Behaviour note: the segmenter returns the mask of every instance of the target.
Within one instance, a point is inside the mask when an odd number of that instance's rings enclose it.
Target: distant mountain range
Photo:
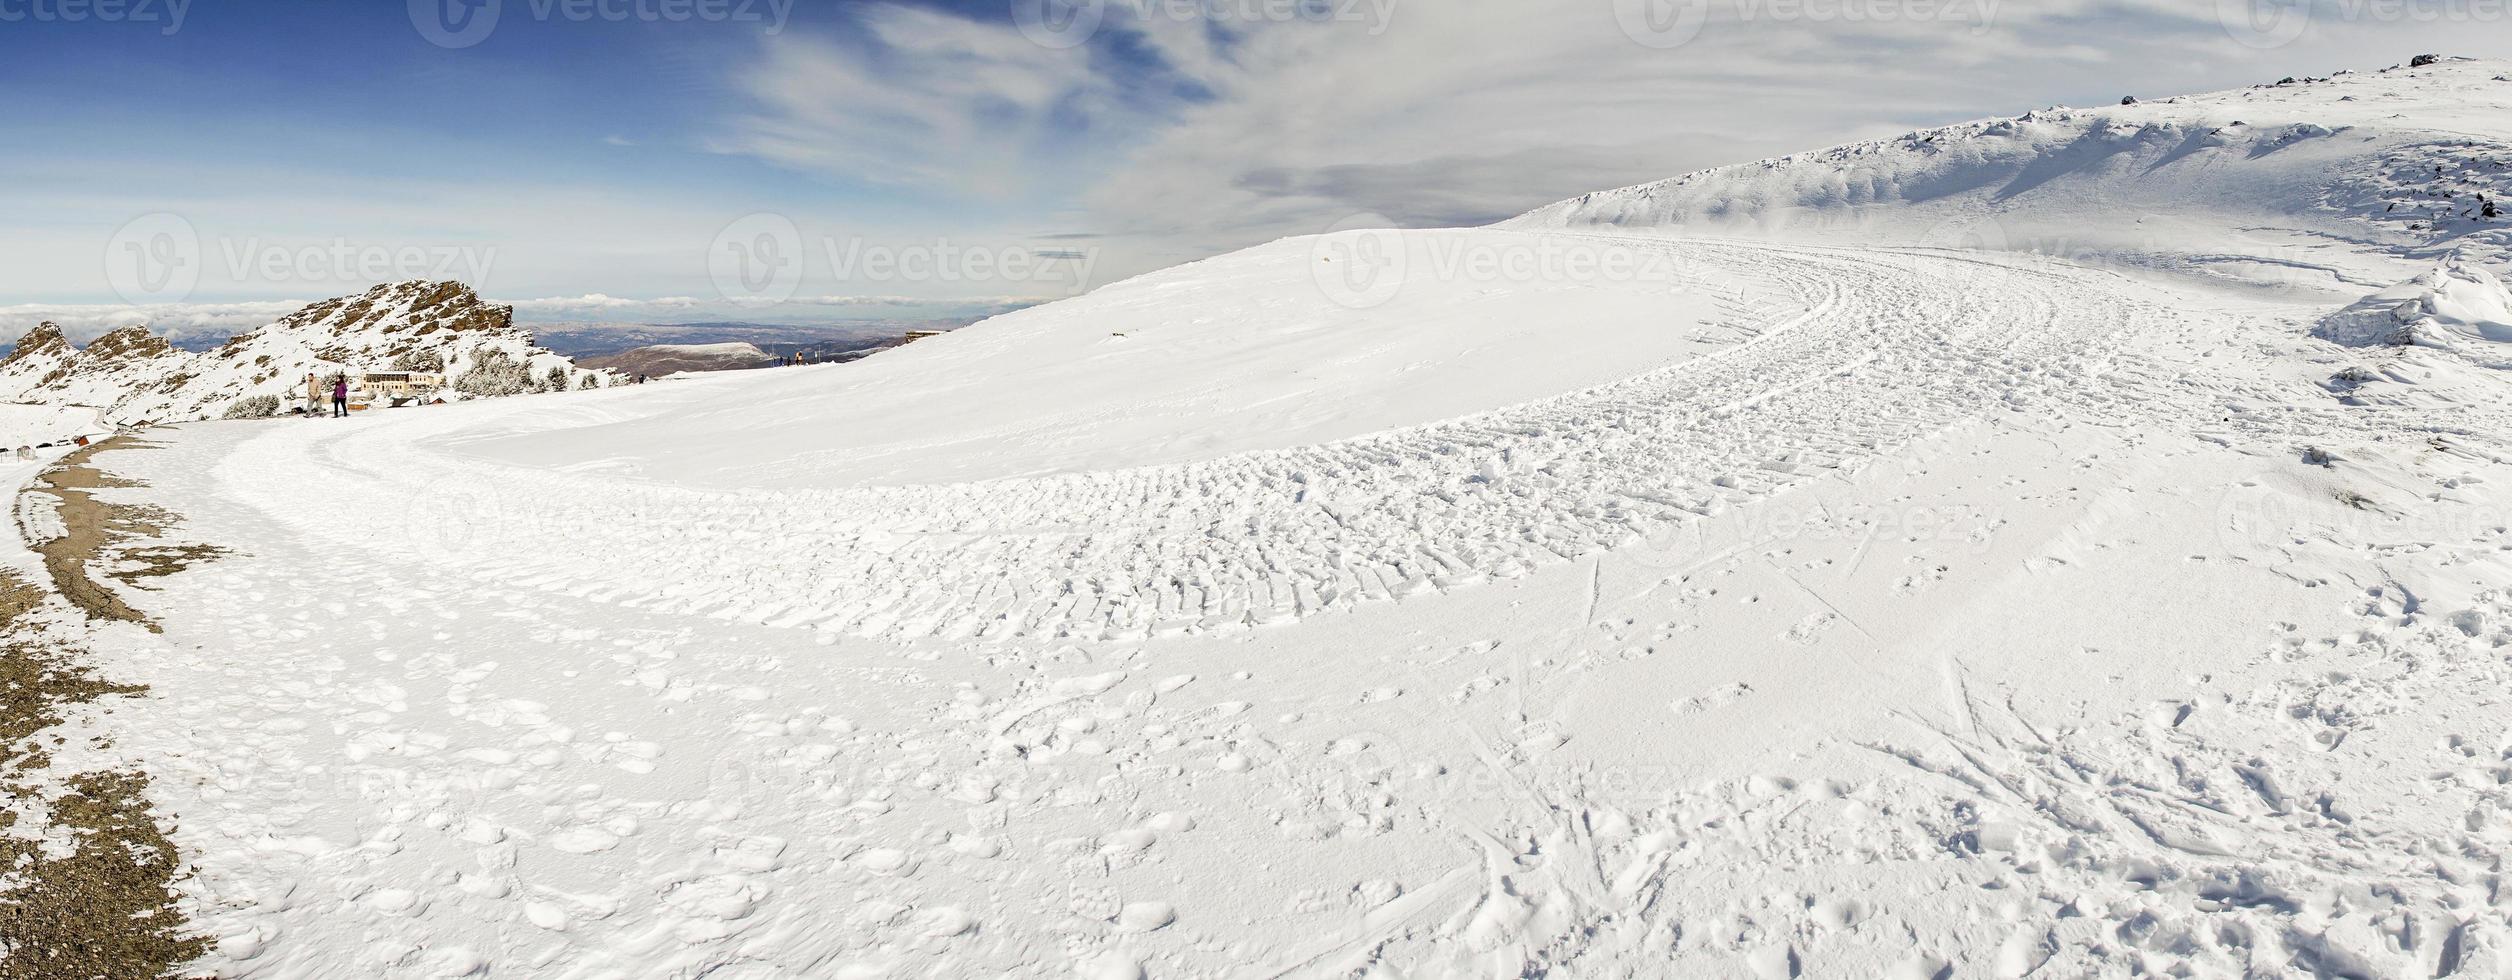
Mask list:
[[[752,345],[772,359],[799,353],[815,361],[837,360],[849,352],[868,352],[896,344],[910,331],[949,330],[973,322],[977,318],[884,320],[802,325],[728,321],[669,324],[635,323],[542,324],[535,329],[539,342],[550,350],[581,360],[619,354],[646,347],[683,347],[738,343]]]
[[[578,363],[585,366],[609,369],[625,376],[661,377],[681,373],[752,369],[779,364],[779,358],[750,343],[733,342],[729,343],[683,345],[679,344],[649,345],[614,354],[588,358]]]

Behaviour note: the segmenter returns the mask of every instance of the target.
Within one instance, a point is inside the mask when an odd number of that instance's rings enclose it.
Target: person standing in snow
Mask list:
[[[345,373],[336,375],[332,392],[333,418],[348,417],[348,399],[349,389]]]

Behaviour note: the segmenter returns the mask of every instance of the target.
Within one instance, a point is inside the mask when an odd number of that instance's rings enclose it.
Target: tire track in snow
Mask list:
[[[1936,255],[1725,243],[1630,241],[1772,286],[1792,298],[1792,315],[1711,356],[1595,388],[1478,415],[1334,443],[1175,465],[952,485],[713,492],[517,468],[494,469],[429,453],[424,437],[461,425],[461,417],[321,432],[309,454],[302,429],[246,444],[218,475],[252,499],[337,501],[319,511],[291,506],[280,518],[343,543],[392,538],[499,584],[547,589],[654,610],[872,636],[1133,638],[1283,622],[1333,609],[1507,578],[1618,547],[1865,461],[1961,421],[2060,399],[2116,407],[2103,338],[2161,316],[2092,286],[2088,278]]]

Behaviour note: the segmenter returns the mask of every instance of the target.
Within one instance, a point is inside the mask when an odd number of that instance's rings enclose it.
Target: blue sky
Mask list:
[[[429,0],[350,3],[135,0],[120,14],[81,0],[0,0],[0,202],[11,228],[0,248],[0,320],[59,305],[104,322],[140,314],[207,329],[252,321],[267,309],[417,273],[462,278],[535,318],[670,321],[729,315],[796,320],[915,316],[1063,295],[1113,278],[1366,216],[1406,226],[1486,221],[1577,193],[1922,125],[2056,104],[2209,89],[2397,61],[2418,50],[2501,51],[2507,26],[2491,19],[2374,17],[2338,0],[2304,11],[2291,36],[2243,37],[2227,12],[2291,15],[2302,0],[1028,0],[868,3],[747,0]],[[465,46],[431,44],[425,21],[447,2],[492,5],[494,26]],[[1650,4],[1703,18],[1678,45],[1633,33],[1625,16]],[[1020,3],[1085,4],[1086,24],[1024,17]]]

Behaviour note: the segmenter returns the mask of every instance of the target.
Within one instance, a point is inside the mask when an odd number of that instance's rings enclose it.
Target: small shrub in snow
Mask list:
[[[221,416],[226,419],[264,419],[273,417],[278,413],[281,403],[280,398],[272,393],[243,398],[231,404]]]
[[[393,361],[393,370],[398,371],[429,373],[442,372],[445,368],[445,362],[441,353],[430,350],[421,350],[403,353]]]
[[[536,389],[527,364],[494,347],[481,347],[473,352],[470,368],[452,381],[451,387],[465,394],[480,396],[499,396],[520,394]]]

